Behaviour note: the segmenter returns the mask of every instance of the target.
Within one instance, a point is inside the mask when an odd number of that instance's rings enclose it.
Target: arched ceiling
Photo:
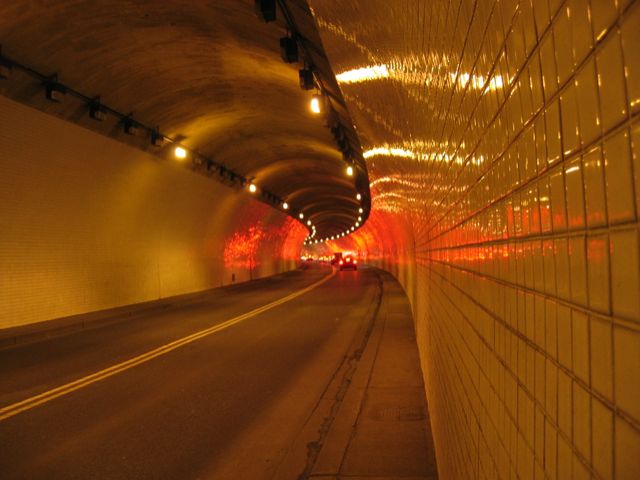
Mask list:
[[[164,135],[237,173],[291,205],[292,216],[301,211],[317,225],[319,237],[343,232],[355,223],[362,205],[367,217],[370,203],[366,164],[362,161],[359,141],[322,46],[310,11],[304,0],[279,1],[277,22],[266,23],[256,15],[254,0],[162,0],[53,0],[49,1],[7,2],[0,3],[0,41],[3,57],[47,76],[56,73],[58,82],[89,98],[99,96],[101,103],[118,112],[131,116],[144,125],[157,126]],[[356,158],[356,177],[345,176],[346,163],[325,120],[308,109],[313,92],[299,88],[298,71],[304,63],[287,64],[280,58],[279,41],[292,26],[301,37],[300,52],[314,66],[317,82],[323,87],[344,128]],[[153,148],[138,139],[126,138],[118,121],[97,123],[87,117],[87,104],[66,97],[60,104],[46,101],[42,82],[24,70],[14,68],[9,79],[0,82],[0,93],[147,150]],[[364,196],[361,202],[355,200],[358,191]],[[169,156],[170,148],[158,154]]]

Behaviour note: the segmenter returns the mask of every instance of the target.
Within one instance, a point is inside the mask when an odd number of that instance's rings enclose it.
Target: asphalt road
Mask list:
[[[224,322],[302,290],[331,274],[329,267],[310,269],[212,292],[166,310],[33,343],[0,350],[0,479],[249,479],[274,478],[286,458],[325,391],[354,345],[360,345],[372,320],[381,291],[377,272],[368,269],[340,272],[308,292],[217,331]],[[188,337],[205,329],[205,335]]]

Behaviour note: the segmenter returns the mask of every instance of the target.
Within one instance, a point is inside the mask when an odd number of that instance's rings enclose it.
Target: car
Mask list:
[[[332,258],[330,263],[331,265],[335,265],[339,263],[342,259],[343,255],[342,256],[342,252],[335,252],[333,258]]]
[[[351,256],[346,256],[338,262],[340,271],[347,270],[345,269],[350,269],[357,270],[357,260]]]

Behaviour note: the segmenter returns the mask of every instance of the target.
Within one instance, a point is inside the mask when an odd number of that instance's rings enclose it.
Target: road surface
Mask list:
[[[159,311],[65,335],[0,350],[0,469],[1,479],[246,479],[277,478],[292,470],[288,467],[295,445],[302,456],[313,453],[305,445],[314,443],[317,430],[304,428],[318,411],[321,399],[349,358],[366,344],[380,302],[381,284],[377,271],[363,268],[358,271],[335,272],[327,267],[314,266],[310,269],[213,291]]]

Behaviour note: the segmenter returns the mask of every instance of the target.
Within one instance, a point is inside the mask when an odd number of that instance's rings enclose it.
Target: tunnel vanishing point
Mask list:
[[[640,2],[636,0],[93,0],[6,1],[0,3],[0,478],[139,478],[510,479],[639,479],[640,473]],[[328,262],[339,252],[357,259],[357,271],[344,271]]]

